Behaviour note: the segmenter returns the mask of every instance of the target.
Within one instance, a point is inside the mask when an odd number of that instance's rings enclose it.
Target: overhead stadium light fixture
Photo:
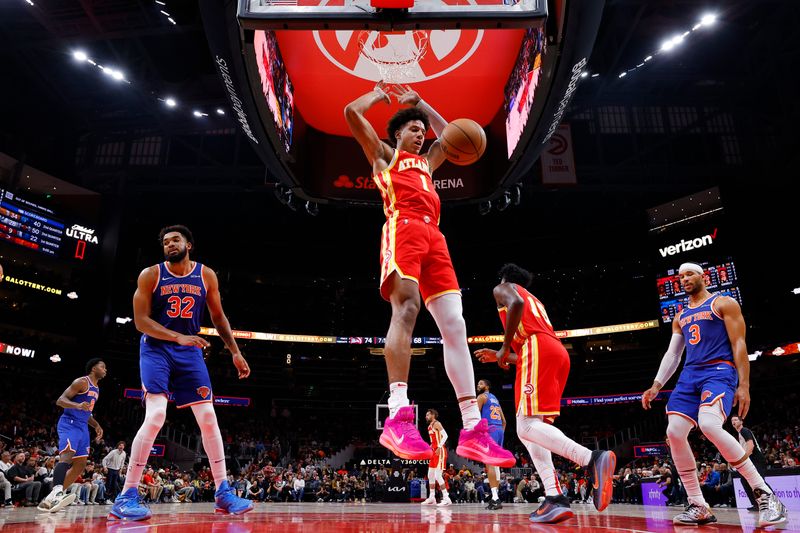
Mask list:
[[[169,97],[164,100],[165,104],[169,107],[176,107],[177,103],[176,100],[170,97]]]
[[[702,16],[700,22],[701,26],[710,26],[714,24],[715,24],[717,18],[716,14],[711,13],[707,13]]]
[[[88,60],[88,56],[84,51],[80,50],[77,50],[73,52],[73,58],[78,61],[86,61]]]
[[[217,108],[216,111],[217,114],[220,115],[225,115],[225,111],[221,108]]]

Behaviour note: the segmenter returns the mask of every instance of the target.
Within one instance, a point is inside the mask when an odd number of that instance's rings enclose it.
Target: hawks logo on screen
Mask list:
[[[371,55],[389,62],[401,62],[410,60],[419,50],[419,46],[426,46],[427,50],[419,60],[419,65],[409,82],[419,82],[433,79],[452,71],[466,62],[477,50],[483,38],[483,30],[417,30],[413,31],[380,32],[372,31],[365,39],[361,31],[313,31],[314,40],[322,54],[337,67],[357,77],[376,82],[381,78],[378,69],[362,54],[361,47],[366,46]]]

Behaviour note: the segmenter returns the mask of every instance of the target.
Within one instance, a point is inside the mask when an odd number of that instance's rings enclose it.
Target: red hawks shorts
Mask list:
[[[436,223],[428,217],[418,218],[392,216],[384,225],[382,234],[381,257],[381,274],[380,291],[383,298],[389,302],[393,283],[388,282],[392,273],[396,271],[399,278],[412,280],[418,284],[421,295],[426,305],[434,298],[450,293],[460,293],[459,287],[446,242]]]
[[[439,450],[435,450],[433,455],[429,462],[429,468],[434,469],[440,468],[444,470],[447,466],[447,450],[444,446],[440,446]]]
[[[518,357],[515,389],[517,416],[542,416],[546,422],[552,423],[560,413],[561,400],[570,369],[570,360],[567,351],[558,339],[545,335],[533,335],[522,342],[514,343],[513,348]]]

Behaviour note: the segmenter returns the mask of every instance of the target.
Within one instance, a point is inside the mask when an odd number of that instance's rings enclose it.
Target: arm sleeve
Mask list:
[[[444,446],[445,442],[447,441],[448,435],[446,431],[445,431],[443,427],[440,431],[440,439],[441,437],[440,443],[440,447]]]
[[[683,350],[684,350],[685,342],[683,335],[673,333],[669,346],[662,360],[655,380],[664,386],[674,373],[679,366]]]

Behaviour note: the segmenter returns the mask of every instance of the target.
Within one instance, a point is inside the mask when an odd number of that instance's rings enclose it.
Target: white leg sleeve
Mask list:
[[[208,402],[194,405],[191,408],[196,419],[201,432],[204,449],[208,457],[210,466],[216,487],[219,488],[222,482],[227,480],[227,473],[223,443],[216,416],[212,403]]]
[[[719,404],[715,403],[711,405],[701,405],[699,411],[698,420],[700,429],[704,434],[720,452],[727,462],[731,464],[747,481],[752,488],[757,488],[769,493],[772,492],[756,469],[749,457],[742,461],[746,454],[745,450],[735,438],[723,428],[725,418]]]
[[[466,327],[463,317],[463,312],[461,296],[453,293],[443,295],[432,300],[428,304],[428,309],[433,317],[442,336],[444,348],[444,361],[446,372],[454,389],[457,398],[476,397],[475,382],[472,360],[467,342]],[[464,427],[470,430],[480,419],[480,413],[477,408],[477,400],[470,399],[459,402]]]
[[[145,401],[145,420],[136,435],[131,447],[131,452],[124,490],[138,486],[149,457],[154,441],[165,421],[168,401],[167,396],[163,394],[147,394]]]
[[[667,436],[672,459],[686,491],[689,502],[702,506],[706,504],[700,487],[695,459],[688,441],[688,435],[694,424],[690,420],[683,416],[671,414],[668,418]]]
[[[547,450],[570,460],[581,466],[587,466],[591,459],[591,450],[570,439],[559,429],[546,423],[538,416],[517,416],[517,431],[519,438],[525,442],[531,442],[538,445]]]

